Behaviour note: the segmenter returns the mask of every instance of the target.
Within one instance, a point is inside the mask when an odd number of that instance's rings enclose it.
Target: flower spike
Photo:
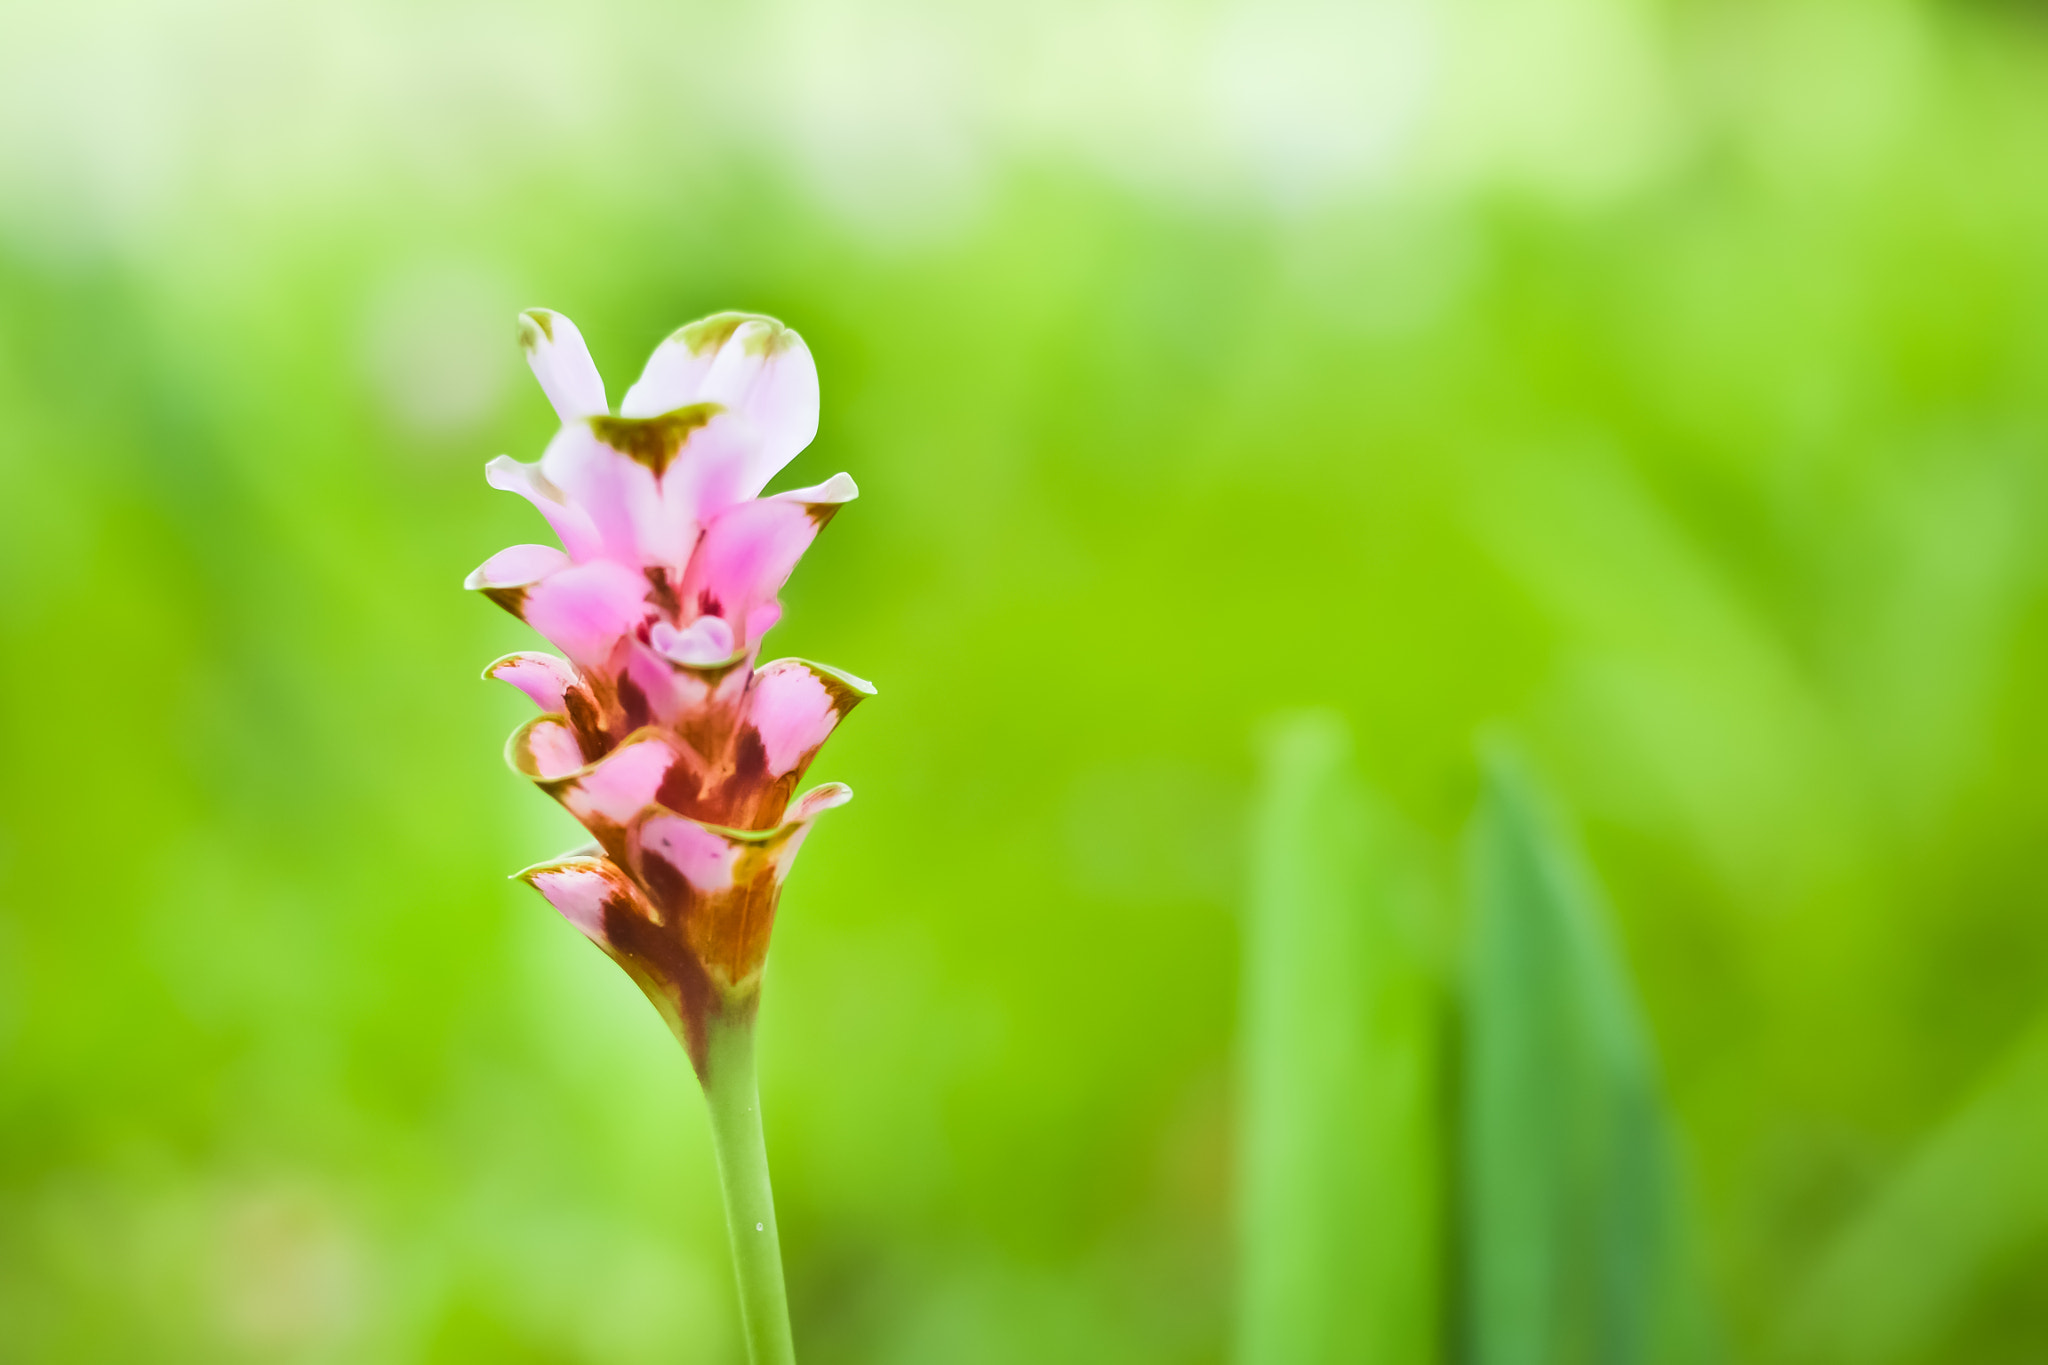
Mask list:
[[[563,861],[523,875],[593,939],[599,891],[636,936],[665,935],[720,988],[701,1007],[738,1008],[757,989],[782,878],[814,815],[851,795],[834,783],[790,804],[797,783],[842,717],[875,689],[857,676],[797,659],[754,666],[762,638],[781,617],[780,588],[827,521],[859,491],[845,473],[808,488],[760,497],[764,483],[810,442],[818,426],[816,366],[801,336],[770,317],[722,312],[680,329],[660,344],[614,415],[580,330],[562,313],[533,308],[519,316],[521,346],[562,425],[538,463],[491,460],[486,481],[532,502],[561,543],[517,545],[490,557],[466,582],[527,623],[561,652],[507,654],[485,671],[525,693],[539,709],[508,741],[507,760],[581,820],[605,857]],[[674,1022],[690,1014],[675,966],[640,942],[628,971],[668,982],[661,1003]]]
[[[488,558],[464,583],[524,621],[560,651],[508,653],[484,671],[523,692],[539,710],[507,740],[506,760],[583,823],[594,844],[517,874],[632,977],[684,1046],[707,1097],[725,1192],[750,1358],[758,1365],[794,1365],[753,1074],[752,1027],[783,883],[817,816],[851,799],[844,784],[827,783],[791,799],[818,751],[846,714],[876,689],[855,675],[796,658],[756,665],[763,637],[781,618],[780,590],[819,532],[858,491],[849,475],[764,498],[764,486],[816,436],[820,395],[814,361],[801,336],[770,317],[722,312],[680,329],[660,344],[614,415],[582,334],[563,314],[536,308],[519,315],[520,343],[561,424],[537,462],[492,459],[485,481],[530,501],[560,543],[515,545]]]

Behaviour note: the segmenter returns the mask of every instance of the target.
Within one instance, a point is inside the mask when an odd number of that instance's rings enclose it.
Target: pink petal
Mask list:
[[[672,487],[671,496],[681,500],[689,510],[693,525],[701,527],[719,512],[754,495],[759,487],[749,483],[749,469],[758,461],[759,435],[742,419],[711,406],[705,409],[715,414],[690,436],[686,447],[665,479]],[[673,561],[679,569],[684,561]]]
[[[873,685],[852,675],[797,659],[784,659],[768,664],[756,673],[750,697],[748,718],[762,741],[770,777],[781,777],[808,759],[824,742],[844,714],[865,697],[875,695]]]
[[[539,891],[560,914],[600,947],[612,947],[606,927],[607,915],[626,915],[655,924],[660,921],[635,884],[616,866],[603,857],[570,857],[528,868],[515,875]]]
[[[688,561],[706,515],[741,499],[744,474],[757,442],[744,423],[707,405],[642,419],[604,417],[565,426],[542,456],[541,472],[589,522],[602,555],[635,566],[659,564],[681,569]]]
[[[584,766],[585,760],[575,731],[558,716],[544,715],[533,719],[515,730],[507,745],[507,760],[515,769],[541,782],[553,782],[572,776]]]
[[[606,661],[620,638],[634,632],[647,615],[648,580],[632,568],[605,559],[564,568],[525,590],[520,610],[523,619],[579,666],[595,670]]]
[[[627,842],[636,879],[666,923],[680,927],[683,944],[711,982],[729,992],[742,990],[757,979],[768,949],[782,884],[814,818],[820,812],[846,800],[851,793],[837,784],[807,794],[786,821],[772,829],[751,831],[711,826],[657,807],[646,812],[628,832]]]
[[[687,706],[687,691],[668,662],[636,638],[629,640],[622,658],[613,660],[623,668],[617,684],[621,697],[621,705],[630,718],[629,726],[640,722],[626,693],[636,690],[645,705],[646,718],[666,723],[672,722]],[[659,631],[665,623],[657,622],[655,629]]]
[[[650,816],[640,827],[638,841],[643,854],[652,854],[670,865],[697,891],[709,894],[731,889],[733,882],[733,869],[745,844],[686,817],[663,813]]]
[[[793,804],[782,822],[772,829],[753,831],[722,828],[659,809],[645,813],[636,827],[633,840],[645,858],[650,855],[669,865],[698,894],[714,894],[731,889],[742,879],[751,881],[761,870],[760,859],[766,859],[776,885],[786,876],[813,820],[824,811],[844,804],[852,798],[851,789],[838,782],[814,788]]]
[[[483,676],[507,682],[527,695],[543,712],[558,713],[564,710],[566,692],[578,682],[574,669],[564,660],[541,652],[523,651],[506,655],[495,661],[484,670]]]
[[[735,651],[734,635],[731,626],[717,615],[700,616],[682,630],[676,630],[664,622],[656,622],[650,633],[649,642],[655,651],[677,663],[702,667],[714,666],[731,659]]]
[[[566,807],[587,825],[600,820],[623,826],[653,802],[677,755],[669,742],[655,730],[642,730],[575,776],[558,794]]]
[[[519,337],[531,367],[554,409],[564,423],[609,412],[602,379],[576,326],[564,316],[546,309],[532,309],[519,314]]]
[[[571,564],[570,557],[554,547],[532,544],[523,544],[510,547],[495,554],[465,579],[464,587],[471,590],[528,587]]]
[[[599,554],[601,543],[590,517],[580,509],[569,504],[566,494],[543,475],[539,463],[528,464],[500,455],[486,464],[486,482],[492,487],[516,493],[526,498],[542,513],[572,559],[581,562]]]
[[[610,446],[584,422],[565,424],[549,444],[540,461],[541,471],[591,525],[600,556],[635,567],[662,558],[648,550],[688,551],[694,527],[673,525],[664,515],[663,493],[653,471]]]
[[[757,644],[781,620],[783,609],[779,601],[771,600],[749,609],[746,616],[745,638]]]
[[[671,740],[655,728],[643,728],[591,763],[581,763],[573,731],[557,717],[539,717],[514,732],[507,745],[507,762],[554,797],[578,819],[613,857],[624,859],[626,828],[652,806],[679,755]]]
[[[744,655],[735,653],[708,664],[699,664],[678,660],[663,660],[675,687],[676,713],[668,719],[687,726],[692,742],[709,742],[730,723],[734,708],[744,695],[751,673]]]
[[[712,518],[684,577],[682,597],[693,609],[747,625],[747,645],[758,643],[759,631],[753,612],[771,602],[819,530],[843,502],[853,496],[852,481],[842,474],[819,488],[845,496],[808,501],[787,495],[741,503]]]

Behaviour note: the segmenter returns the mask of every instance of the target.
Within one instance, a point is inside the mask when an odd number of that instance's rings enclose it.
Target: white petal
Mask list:
[[[701,324],[693,324],[670,335],[652,353],[638,381],[628,390],[620,404],[621,417],[652,417],[698,401],[703,382],[718,354],[716,343],[706,344]]]
[[[770,317],[723,312],[694,322],[672,334],[654,351],[639,381],[629,390],[620,408],[623,416],[652,417],[696,402],[716,402],[743,418],[758,436],[761,444],[749,462],[742,496],[752,496],[814,438],[818,424],[819,392],[815,363],[800,335]]]
[[[822,483],[776,494],[774,500],[795,502],[810,505],[838,505],[850,502],[858,498],[858,488],[849,474],[841,471]]]
[[[602,380],[579,331],[567,317],[546,309],[531,309],[519,314],[519,338],[535,375],[561,420],[567,422],[580,418],[608,414],[609,408]]]
[[[755,494],[815,438],[819,419],[819,386],[814,360],[800,335],[770,318],[755,318],[743,323],[724,344],[703,383],[699,401],[716,401],[747,419],[759,436],[760,447],[749,470],[747,494]]]

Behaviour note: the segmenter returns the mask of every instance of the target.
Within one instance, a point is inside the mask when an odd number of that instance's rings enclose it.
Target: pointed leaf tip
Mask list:
[[[1496,739],[1483,746],[1483,799],[1468,842],[1471,929],[1465,966],[1464,1152],[1475,1355],[1480,1364],[1526,1358],[1527,1342],[1598,1341],[1613,1342],[1616,1360],[1698,1360],[1714,1337],[1693,1247],[1674,1125],[1658,1079],[1653,1048],[1596,880],[1530,769],[1511,746]]]

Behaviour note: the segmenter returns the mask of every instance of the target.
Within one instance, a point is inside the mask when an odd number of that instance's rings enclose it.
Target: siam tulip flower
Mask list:
[[[752,1025],[781,886],[814,818],[852,795],[836,782],[791,799],[813,757],[843,716],[874,689],[853,675],[796,658],[757,663],[762,638],[780,619],[779,590],[819,530],[857,491],[845,473],[812,487],[762,497],[764,485],[813,439],[818,423],[818,382],[810,353],[797,333],[766,317],[724,312],[680,329],[659,346],[614,415],[581,334],[565,316],[538,309],[520,315],[521,344],[562,425],[536,464],[493,459],[486,480],[533,502],[561,545],[518,544],[489,558],[466,583],[518,616],[561,651],[507,654],[485,671],[524,692],[541,710],[509,739],[509,763],[569,810],[590,831],[592,845],[518,873],[635,980],[685,1047],[710,1103],[751,1355],[757,1363],[793,1359],[755,1091]]]

